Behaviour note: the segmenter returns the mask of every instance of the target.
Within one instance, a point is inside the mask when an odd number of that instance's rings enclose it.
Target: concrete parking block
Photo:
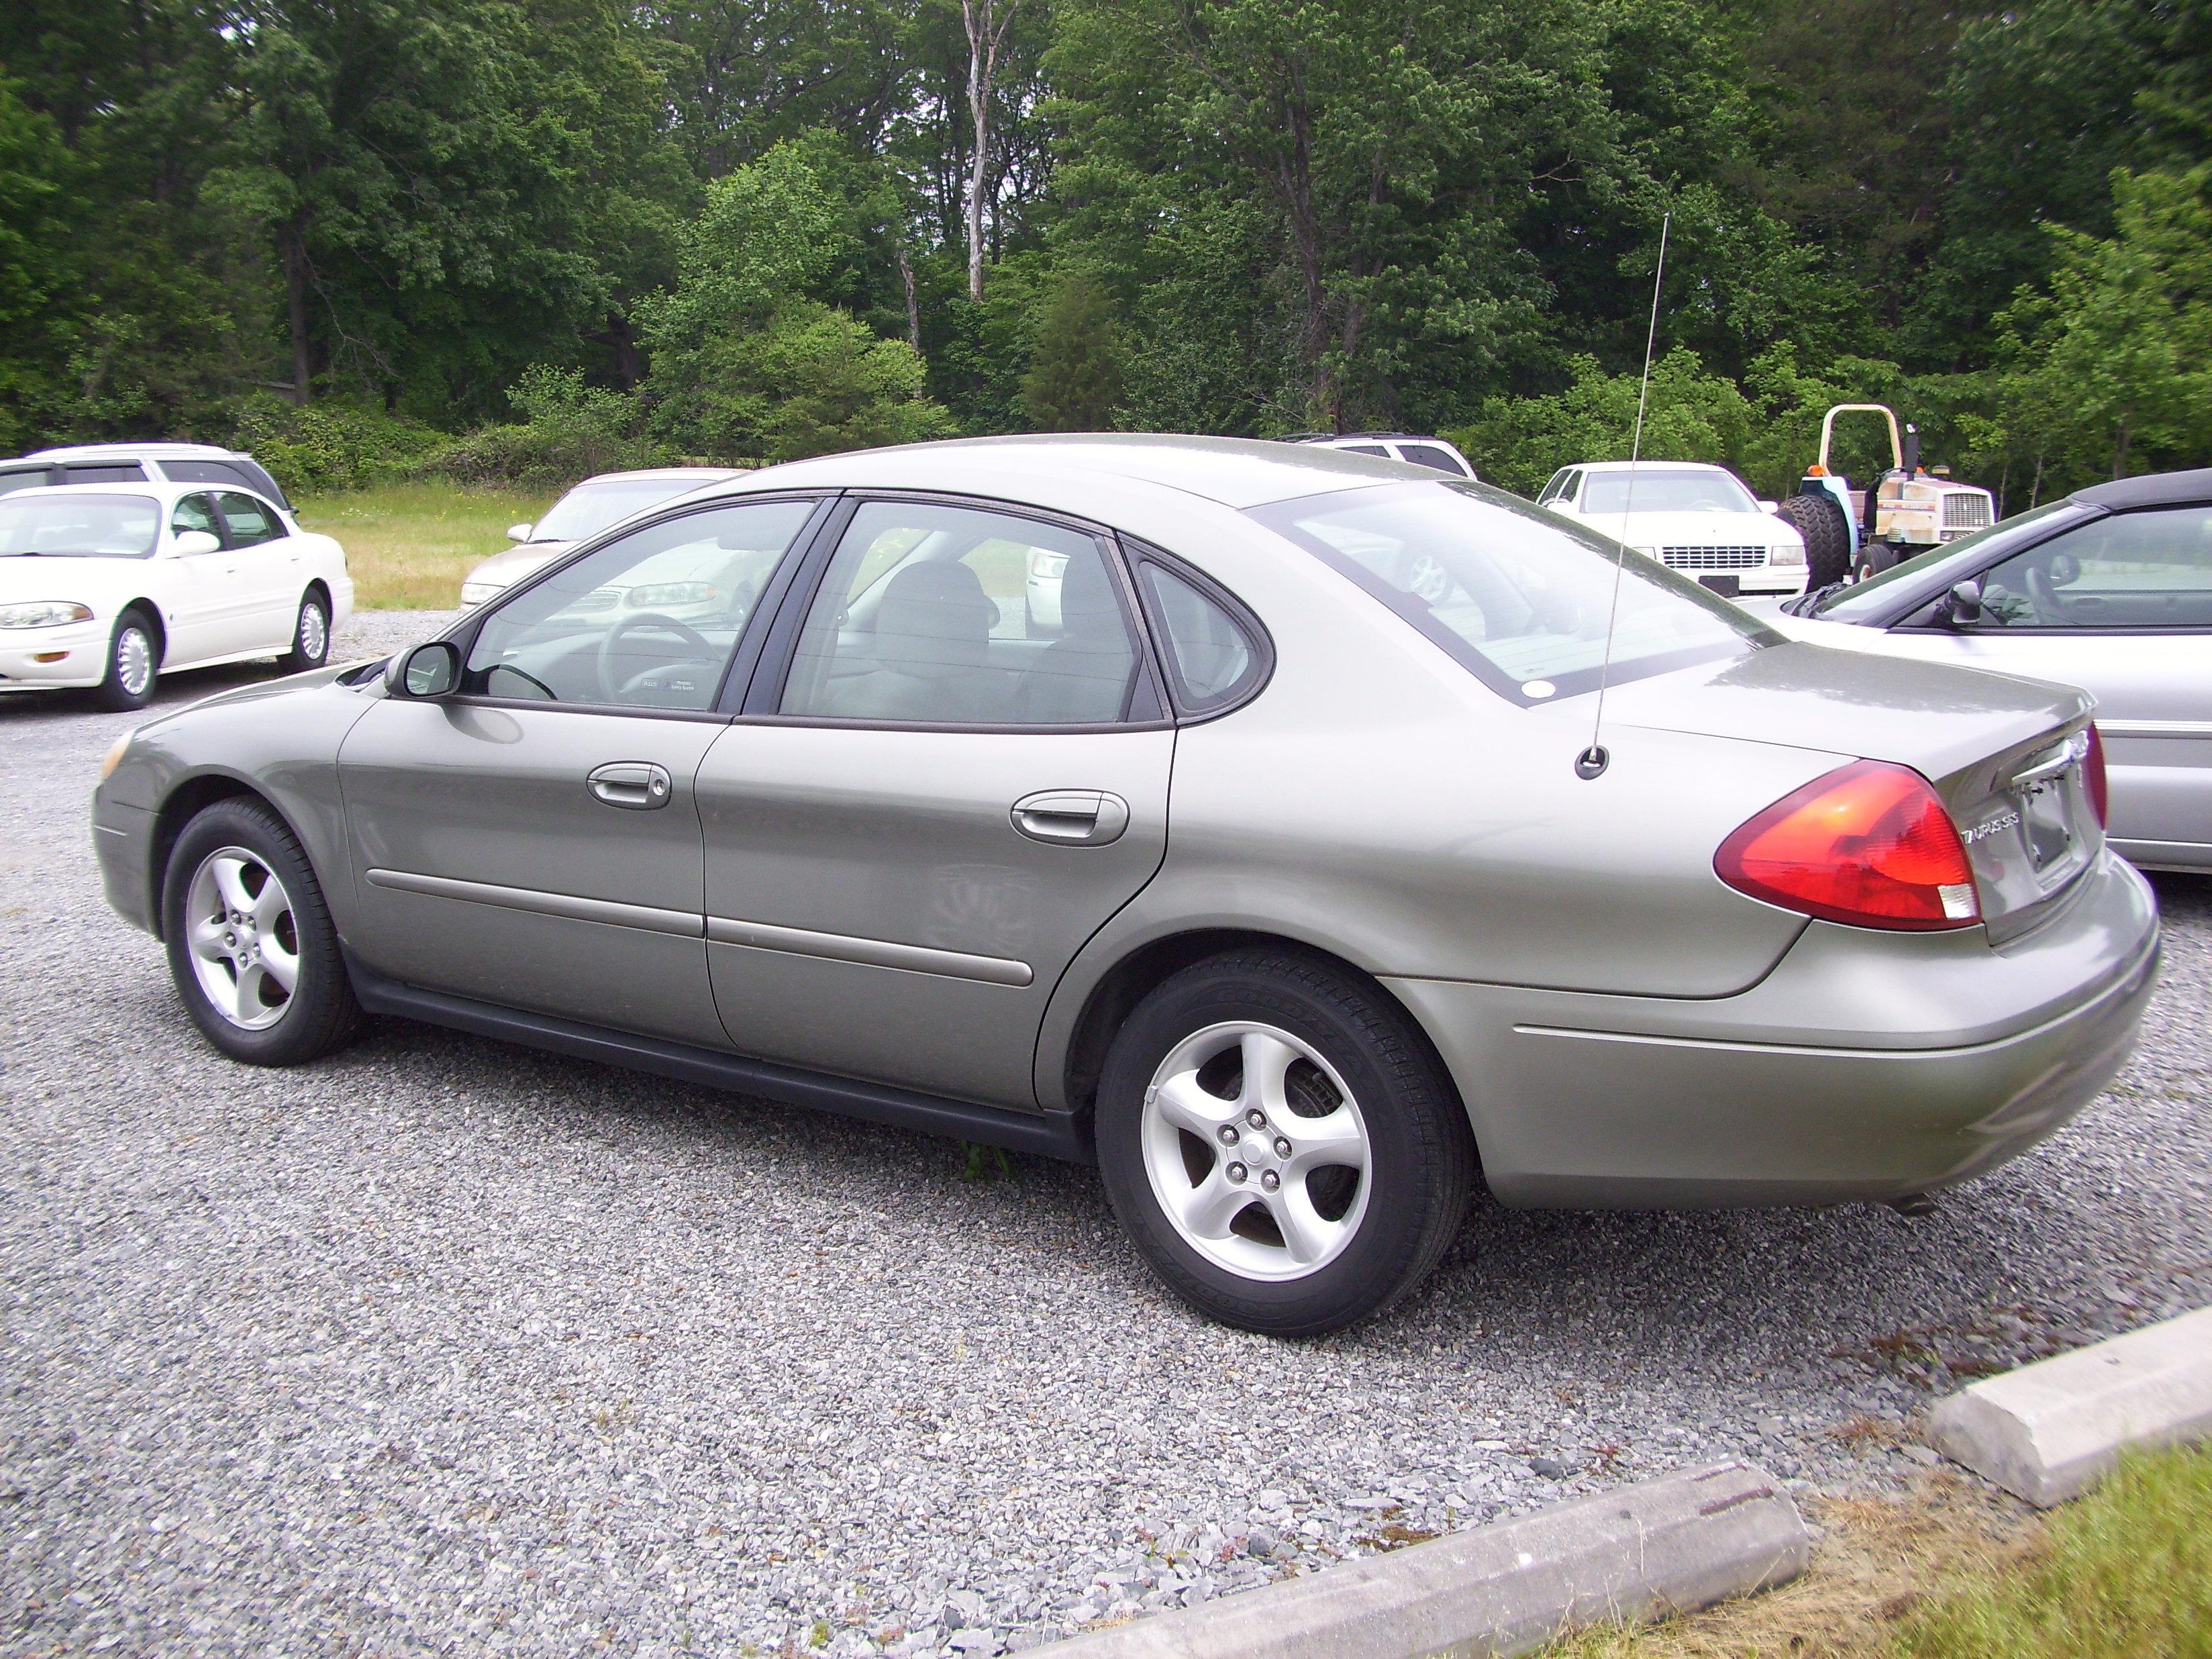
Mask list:
[[[2112,1466],[2124,1450],[2212,1439],[2212,1308],[2207,1308],[1974,1383],[1939,1402],[1930,1413],[1930,1438],[1946,1455],[2033,1504],[2045,1508],[2073,1498]]]
[[[1051,1659],[1410,1659],[1517,1654],[1540,1645],[1566,1627],[1614,1619],[1636,1620],[1699,1609],[1726,1597],[1778,1586],[1804,1571],[1810,1538],[1794,1504],[1764,1470],[1734,1461],[1683,1472],[1176,1612],[1035,1650]]]

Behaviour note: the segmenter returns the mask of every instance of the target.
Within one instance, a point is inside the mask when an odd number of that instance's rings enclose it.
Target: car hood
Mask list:
[[[463,580],[467,583],[490,582],[507,586],[532,574],[577,544],[572,540],[522,543],[495,555],[473,567]]]
[[[1996,753],[2029,744],[2087,715],[2093,702],[2079,690],[2024,678],[1791,641],[1729,660],[1631,683],[1608,692],[1607,721],[1796,747],[1905,764],[1939,781]]]
[[[1567,515],[1608,537],[1617,538],[1632,546],[1784,546],[1802,540],[1795,528],[1765,513],[1651,512],[1589,514],[1578,512]]]
[[[45,600],[80,603],[102,610],[119,599],[128,599],[143,594],[157,575],[155,560],[17,556],[0,556],[0,603]]]

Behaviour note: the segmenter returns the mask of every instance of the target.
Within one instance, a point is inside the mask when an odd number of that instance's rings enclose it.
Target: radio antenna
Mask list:
[[[1644,422],[1671,216],[1671,210],[1663,216],[1646,346],[1621,521],[1622,538],[1616,538],[1615,565],[1590,744],[1574,760],[1576,775],[1585,781],[1595,780],[1607,769],[1611,757],[1601,743],[1602,720],[1607,686],[1622,569],[1628,550],[1625,543],[1640,461],[1641,434]]]

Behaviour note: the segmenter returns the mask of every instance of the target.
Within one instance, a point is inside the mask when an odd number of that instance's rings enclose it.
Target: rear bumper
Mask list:
[[[2160,930],[2148,884],[2109,854],[2080,881],[2061,913],[2028,935],[1993,948],[1980,928],[1940,935],[1887,934],[1815,921],[1761,984],[1735,996],[1695,1001],[1590,995],[1434,981],[1386,981],[1424,1024],[1457,1079],[1478,1139],[1487,1181],[1503,1202],[1525,1206],[1698,1207],[1887,1200],[1979,1175],[2051,1133],[2085,1106],[2125,1061],[2156,975]]]

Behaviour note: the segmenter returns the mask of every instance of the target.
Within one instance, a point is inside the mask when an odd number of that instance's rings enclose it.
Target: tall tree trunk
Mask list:
[[[313,351],[307,327],[307,294],[308,271],[301,221],[296,216],[286,222],[282,234],[281,253],[286,283],[288,319],[293,374],[292,396],[295,404],[304,406],[309,401]]]
[[[910,344],[918,354],[921,348],[921,328],[916,281],[902,235],[895,242],[896,261],[902,284],[908,323],[908,337]]]
[[[1293,106],[1285,112],[1293,139],[1290,155],[1278,163],[1276,182],[1287,218],[1304,296],[1300,347],[1310,378],[1309,397],[1311,418],[1327,421],[1332,431],[1340,432],[1342,398],[1325,365],[1330,337],[1322,235],[1312,190],[1310,153],[1310,112],[1303,106]]]
[[[963,23],[969,45],[969,98],[973,130],[973,149],[967,194],[966,228],[969,258],[969,289],[971,301],[980,302],[983,295],[984,245],[983,230],[984,192],[988,174],[989,116],[991,97],[999,58],[1018,0],[1005,0],[1004,11],[1000,10],[1000,0],[962,0]]]

